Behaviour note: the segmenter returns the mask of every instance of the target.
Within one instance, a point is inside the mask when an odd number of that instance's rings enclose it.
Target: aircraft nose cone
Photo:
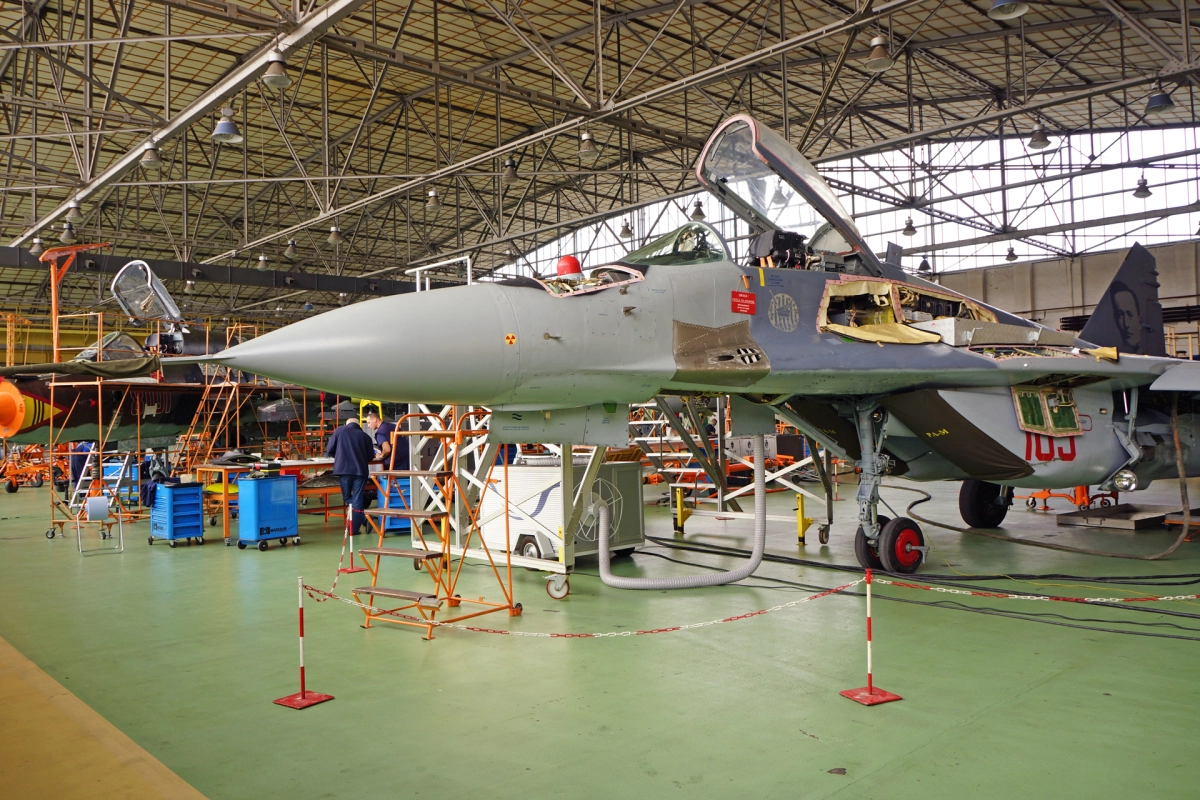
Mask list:
[[[375,299],[330,311],[271,332],[222,352],[219,364],[303,386],[354,397],[402,402],[484,404],[494,398],[504,372],[505,335],[501,319],[500,286],[478,284]]]
[[[17,433],[23,421],[25,410],[24,400],[16,386],[8,381],[0,381],[0,438],[7,438]]]

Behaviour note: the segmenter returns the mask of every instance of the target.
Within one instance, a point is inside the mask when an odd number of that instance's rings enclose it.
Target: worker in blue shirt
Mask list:
[[[339,478],[344,502],[349,510],[351,535],[358,535],[365,520],[364,507],[364,495],[369,476],[369,464],[375,456],[372,439],[360,426],[358,420],[352,418],[331,434],[326,450],[326,456],[334,458],[334,475]]]
[[[385,470],[410,470],[409,452],[407,443],[403,437],[398,437],[394,449],[392,442],[392,435],[396,428],[395,424],[382,419],[378,412],[373,408],[367,412],[366,422],[368,428],[374,432],[375,445],[378,453],[383,460]]]

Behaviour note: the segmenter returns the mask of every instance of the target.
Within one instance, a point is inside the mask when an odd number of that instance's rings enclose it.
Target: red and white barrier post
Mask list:
[[[840,692],[841,695],[864,705],[868,706],[901,700],[900,696],[873,686],[872,641],[872,616],[871,612],[872,586],[872,571],[868,568],[865,574],[866,596],[866,633],[867,655],[867,686]]]
[[[360,567],[355,564],[353,540],[352,531],[354,510],[348,500],[345,506],[345,524],[342,556],[344,556],[347,542],[349,543],[350,555],[350,566],[343,569],[341,557],[339,560],[339,565],[338,574],[354,573],[367,571],[367,567]],[[386,524],[383,520],[380,524]],[[371,525],[368,521],[367,526]]]
[[[298,579],[299,597],[299,644],[300,666],[300,692],[274,700],[273,703],[300,710],[335,698],[331,695],[314,692],[307,692],[305,681],[304,650],[304,586],[302,576]]]

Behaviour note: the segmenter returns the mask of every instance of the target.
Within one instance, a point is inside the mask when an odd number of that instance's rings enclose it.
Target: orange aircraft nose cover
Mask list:
[[[16,386],[7,381],[0,381],[0,438],[7,438],[15,434],[22,426],[25,414],[25,400]]]

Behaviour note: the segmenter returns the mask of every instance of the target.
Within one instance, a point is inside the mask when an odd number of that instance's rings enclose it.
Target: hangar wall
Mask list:
[[[938,282],[949,288],[1024,317],[1055,327],[1061,327],[1061,318],[1090,314],[1123,261],[1127,251],[1119,250],[1086,255],[1081,257],[1052,259],[944,273],[938,276]],[[1147,248],[1156,258],[1160,284],[1160,301],[1165,309],[1200,305],[1200,239]],[[1185,350],[1184,335],[1191,334],[1194,341],[1197,328],[1197,322],[1168,323],[1181,338],[1178,349]]]

